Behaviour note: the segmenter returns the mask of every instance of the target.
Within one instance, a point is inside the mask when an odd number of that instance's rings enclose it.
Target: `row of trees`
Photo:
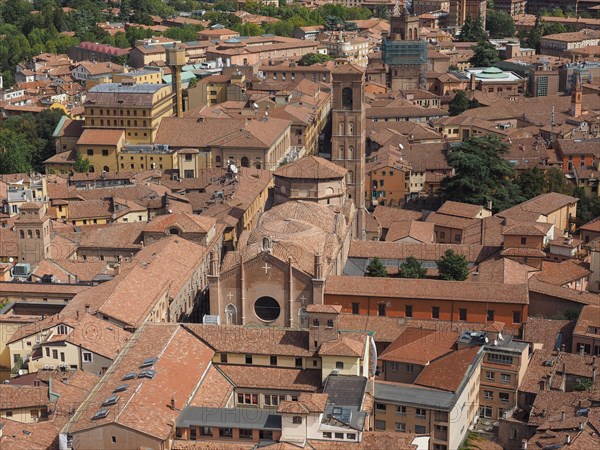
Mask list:
[[[439,272],[439,276],[442,280],[453,281],[463,281],[467,279],[468,275],[468,263],[465,257],[449,249],[444,254],[436,263]],[[404,263],[399,266],[399,277],[404,278],[412,278],[421,279],[426,277],[427,271],[415,257],[409,256]],[[365,276],[372,277],[387,277],[388,273],[386,268],[378,257],[374,257],[367,267]]]
[[[538,195],[549,192],[556,192],[577,197],[580,199],[577,215],[582,224],[600,215],[600,199],[589,200],[583,190],[569,183],[560,168],[550,168],[545,171],[537,167],[527,169],[517,172],[509,161],[501,157],[508,152],[508,145],[495,135],[490,134],[483,137],[472,137],[464,141],[461,146],[450,153],[448,161],[456,174],[443,180],[441,185],[443,199],[481,205],[485,205],[491,201],[494,211],[501,211]]]

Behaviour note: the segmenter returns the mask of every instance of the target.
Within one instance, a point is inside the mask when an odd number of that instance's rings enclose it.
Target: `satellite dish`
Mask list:
[[[400,142],[399,147],[402,151],[404,148],[403,144],[401,143]]]
[[[14,258],[10,257],[9,260],[10,263],[13,263],[14,262]]]
[[[230,169],[232,173],[237,174],[238,172],[238,168],[233,164],[231,164]]]
[[[18,370],[18,375],[21,376],[23,376],[25,374],[25,370],[21,369]]]

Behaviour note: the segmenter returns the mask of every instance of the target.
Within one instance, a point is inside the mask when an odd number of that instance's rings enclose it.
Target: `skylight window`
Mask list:
[[[96,420],[101,419],[107,417],[109,413],[108,409],[104,408],[103,408],[96,412],[92,418],[92,420]]]
[[[113,390],[113,394],[114,393],[122,392],[126,390],[128,386],[127,384],[123,384],[118,386]]]
[[[149,358],[145,359],[139,367],[139,368],[143,368],[152,366],[157,360],[157,358],[153,357],[155,358]]]
[[[116,404],[119,398],[119,396],[117,395],[113,395],[109,397],[103,402],[102,406],[110,406]]]
[[[144,378],[153,379],[156,373],[156,371],[151,369],[147,369],[147,370],[140,371],[138,378]]]
[[[124,380],[130,380],[135,378],[136,376],[136,372],[129,372],[121,379]]]

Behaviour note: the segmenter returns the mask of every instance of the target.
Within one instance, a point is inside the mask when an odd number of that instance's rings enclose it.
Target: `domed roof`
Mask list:
[[[506,73],[500,69],[496,67],[489,67],[487,68],[477,75],[478,78],[491,79],[496,79],[509,78],[509,74]]]

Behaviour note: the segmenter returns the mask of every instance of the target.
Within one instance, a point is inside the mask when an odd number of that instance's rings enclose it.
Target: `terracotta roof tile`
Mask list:
[[[433,361],[424,368],[413,384],[454,392],[458,390],[470,367],[474,364],[475,360],[482,350],[482,347],[477,346],[473,346],[453,351]]]
[[[189,406],[222,408],[226,406],[234,390],[234,386],[232,384],[216,367],[211,365],[199,388],[190,402]]]
[[[48,387],[22,386],[16,386],[4,384],[0,384],[0,410],[7,410],[25,408],[46,406],[49,401]]]
[[[219,364],[215,366],[235,387],[240,388],[266,389],[273,390],[291,390],[309,392],[316,392],[321,386],[321,371],[316,369],[303,369],[272,367],[266,367],[246,365]]]
[[[445,201],[441,207],[437,211],[438,213],[448,215],[459,217],[468,218],[475,218],[480,213],[483,208],[482,206],[452,201]]]
[[[333,341],[327,341],[322,343],[319,348],[318,354],[322,356],[348,356],[363,357],[365,350],[365,337],[359,333],[343,333],[339,338]]]
[[[460,333],[453,331],[439,331],[411,328],[407,328],[380,356],[380,360],[402,362],[421,365],[425,365],[434,360],[452,351]]]
[[[343,178],[347,172],[345,168],[319,157],[311,155],[284,165],[279,168],[274,172],[274,176],[286,178],[305,179],[334,179]]]

